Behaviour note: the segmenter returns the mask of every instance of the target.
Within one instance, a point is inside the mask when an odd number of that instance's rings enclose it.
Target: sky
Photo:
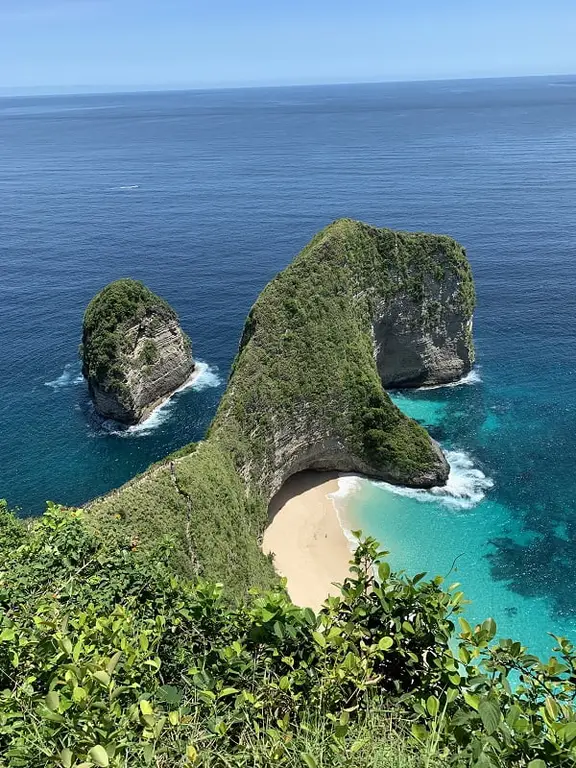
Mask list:
[[[338,83],[576,73],[576,0],[303,0],[0,0],[0,89],[61,90],[196,87]]]

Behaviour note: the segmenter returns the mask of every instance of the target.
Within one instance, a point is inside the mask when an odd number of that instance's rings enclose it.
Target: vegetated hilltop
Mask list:
[[[140,282],[129,279],[120,279],[108,285],[94,297],[88,306],[84,316],[82,350],[83,370],[97,412],[104,417],[130,424],[139,423],[166,397],[188,380],[194,369],[190,339],[181,330],[176,313],[169,305]]]
[[[260,551],[259,539],[267,521],[267,504],[290,475],[309,468],[357,472],[401,484],[424,487],[445,483],[449,469],[442,453],[423,428],[397,410],[383,388],[383,384],[419,385],[454,380],[470,369],[473,359],[471,322],[474,305],[474,289],[470,268],[461,246],[447,236],[393,232],[343,218],[320,232],[293,262],[264,289],[249,314],[227,389],[206,440],[179,452],[115,492],[90,504],[90,515],[101,535],[152,542],[167,531],[179,536],[178,568],[187,573],[196,572],[223,581],[240,595],[253,584],[271,584],[274,569]]]

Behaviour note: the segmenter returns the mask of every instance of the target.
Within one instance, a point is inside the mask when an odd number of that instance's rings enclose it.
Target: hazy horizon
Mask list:
[[[0,98],[7,97],[30,96],[103,95],[166,92],[182,92],[205,91],[281,88],[331,87],[359,85],[370,85],[402,83],[406,84],[413,83],[498,81],[542,79],[557,78],[561,80],[576,80],[576,71],[572,73],[551,73],[524,75],[512,75],[481,77],[416,78],[381,80],[382,79],[349,81],[280,83],[244,83],[200,84],[160,84],[152,86],[144,84],[130,84],[114,86],[103,84],[98,85],[44,86],[28,86],[0,87]]]

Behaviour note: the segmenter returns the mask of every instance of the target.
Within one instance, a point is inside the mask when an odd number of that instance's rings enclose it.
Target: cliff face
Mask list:
[[[445,384],[459,379],[471,370],[474,359],[474,350],[472,342],[472,317],[469,309],[461,304],[462,276],[447,269],[441,279],[428,275],[423,277],[421,295],[415,297],[404,291],[395,296],[384,299],[377,305],[373,320],[375,357],[378,371],[383,386],[387,388],[425,386]]]
[[[462,247],[449,237],[377,229],[351,220],[339,220],[318,234],[296,259],[265,288],[250,311],[226,391],[205,441],[91,506],[99,529],[110,528],[116,537],[138,535],[153,542],[164,530],[179,536],[182,551],[195,553],[183,559],[209,577],[224,580],[238,590],[241,584],[265,582],[270,570],[257,551],[257,541],[267,522],[267,506],[289,476],[305,469],[327,469],[359,473],[418,488],[444,484],[450,469],[442,453],[423,427],[401,413],[388,396],[383,386],[454,381],[469,369],[474,356],[470,329],[475,295],[471,273]],[[229,544],[225,560],[210,542],[223,537]]]
[[[85,314],[83,334],[83,369],[95,407],[100,415],[128,424],[135,424],[145,419],[153,409],[190,377],[194,369],[190,342],[180,327],[176,314],[166,303],[140,283],[130,280],[120,280],[109,285],[92,300]]]

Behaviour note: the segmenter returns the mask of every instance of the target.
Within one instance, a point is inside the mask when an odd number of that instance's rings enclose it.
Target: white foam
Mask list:
[[[195,373],[189,380],[180,387],[165,401],[152,411],[148,418],[139,424],[124,428],[113,420],[108,420],[102,423],[102,429],[111,434],[123,437],[135,437],[149,435],[168,420],[171,415],[171,410],[175,396],[190,389],[197,391],[202,391],[208,388],[219,386],[222,382],[217,370],[204,362],[197,360]]]
[[[113,192],[114,191],[124,191],[135,190],[140,188],[140,185],[136,184],[132,185],[125,185],[111,188]]]
[[[362,478],[352,474],[348,475],[340,475],[338,479],[338,490],[327,495],[331,500],[335,510],[339,524],[347,541],[351,553],[354,553],[358,546],[358,540],[344,521],[342,513],[343,511],[339,503],[343,499],[359,491],[362,483]]]
[[[338,490],[330,494],[331,497],[338,498],[343,498],[356,492],[361,488],[361,478],[355,475],[347,474],[345,475],[340,475],[338,479]]]
[[[443,388],[451,388],[466,385],[475,385],[483,382],[478,370],[474,369],[457,381],[444,384],[425,386],[418,388],[421,391],[433,390]]]
[[[450,472],[448,480],[445,486],[428,489],[417,489],[380,482],[374,483],[397,495],[415,499],[421,502],[439,502],[451,509],[471,509],[481,502],[489,489],[493,487],[494,482],[479,469],[475,467],[473,461],[465,452],[455,451],[447,451],[446,457],[450,466]]]
[[[59,377],[54,380],[43,383],[46,386],[52,388],[55,392],[66,387],[80,384],[85,380],[80,371],[80,362],[66,364],[62,373]]]

